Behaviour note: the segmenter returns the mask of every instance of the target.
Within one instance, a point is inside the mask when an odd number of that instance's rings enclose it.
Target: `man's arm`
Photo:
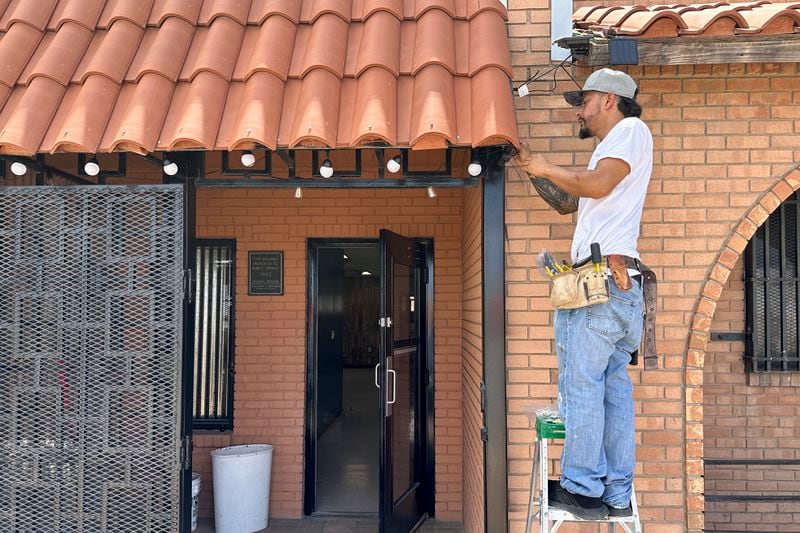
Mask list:
[[[529,175],[549,179],[555,185],[564,191],[575,196],[598,199],[608,195],[630,172],[629,164],[620,159],[610,157],[601,159],[594,170],[575,170],[562,167],[549,163],[541,154],[531,154],[527,161],[523,162],[521,166]]]

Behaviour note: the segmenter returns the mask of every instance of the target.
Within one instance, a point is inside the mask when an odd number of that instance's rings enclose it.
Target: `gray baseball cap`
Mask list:
[[[627,98],[634,99],[637,90],[637,86],[634,80],[627,74],[623,72],[607,68],[603,68],[592,73],[587,79],[582,90],[572,91],[568,91],[564,93],[564,98],[571,106],[580,106],[585,92],[592,91],[611,93]]]

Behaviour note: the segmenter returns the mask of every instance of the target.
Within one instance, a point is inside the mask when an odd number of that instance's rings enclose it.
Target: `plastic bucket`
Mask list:
[[[211,451],[213,476],[215,527],[216,533],[252,533],[268,527],[269,491],[273,446],[259,444],[227,447]]]
[[[196,531],[198,520],[198,503],[201,486],[201,477],[199,473],[193,472],[192,475],[192,486],[191,490],[192,498],[191,523],[191,531]]]

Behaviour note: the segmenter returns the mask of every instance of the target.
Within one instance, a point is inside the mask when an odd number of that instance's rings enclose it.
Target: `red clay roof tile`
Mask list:
[[[453,74],[439,64],[429,64],[415,74],[411,107],[410,135],[412,147],[418,144],[425,148],[441,148],[446,146],[448,142],[455,144],[456,130],[456,124],[453,81]]]
[[[86,49],[92,36],[92,32],[83,26],[73,22],[65,22],[56,33],[49,32],[38,48],[19,80],[24,84],[29,84],[32,79],[39,76],[48,77],[64,86],[68,84]]]
[[[197,22],[200,25],[210,25],[217,17],[226,16],[234,20],[243,26],[246,25],[251,6],[250,0],[205,0],[202,5]]]
[[[278,147],[278,128],[280,121],[284,95],[284,82],[269,72],[255,72],[244,84],[234,83],[229,91],[228,101],[233,103],[233,107],[225,111],[220,129],[220,136],[217,142],[217,148],[230,150],[251,148],[254,144],[260,144],[274,150]],[[234,89],[241,90],[241,96],[237,99],[234,94]]]
[[[795,9],[784,8],[782,7],[765,6],[759,9],[747,10],[739,12],[748,24],[748,28],[735,29],[736,33],[747,34],[759,34],[766,35],[789,34],[794,33],[795,27],[800,26],[800,13]]]
[[[238,62],[232,77],[237,80],[248,80],[255,72],[262,71],[270,72],[284,81],[288,78],[289,64],[293,51],[297,26],[283,16],[269,16],[261,26],[247,28]]]
[[[212,149],[221,119],[229,83],[212,71],[201,71],[188,83],[177,84],[163,128],[156,144],[159,150]]]
[[[351,18],[351,10],[352,12],[351,0],[313,0],[310,3],[305,1],[304,6],[308,8],[307,11],[301,9],[301,22],[314,23],[322,14],[333,14],[341,18],[344,22],[349,23]]]
[[[310,71],[302,80],[299,91],[297,108],[295,112],[291,132],[290,147],[303,146],[325,146],[332,147],[336,146],[341,80],[327,69],[316,68]]]
[[[758,0],[749,2],[726,2],[662,5],[649,6],[645,10],[640,6],[615,6],[611,8],[585,7],[576,10],[573,16],[574,26],[601,31],[606,34],[629,36],[640,38],[681,38],[741,35],[743,39],[748,35],[778,35],[795,33],[800,25],[800,2],[790,2],[772,3],[767,0]],[[597,20],[592,24],[586,24],[591,19]]]
[[[682,14],[682,18],[687,25],[687,29],[680,30],[680,34],[712,36],[733,35],[735,28],[747,28],[748,24],[738,11],[727,6],[721,6],[721,7],[696,11],[686,12]]]
[[[420,70],[429,65],[437,64],[445,68],[452,73],[456,73],[454,23],[453,19],[440,9],[431,9],[424,12],[416,23],[414,47],[412,58],[412,74],[416,75]]]
[[[49,77],[38,76],[34,78],[28,86],[14,88],[0,115],[0,122],[3,126],[0,132],[0,151],[5,153],[22,154],[31,154],[37,152],[41,141],[64,94],[65,89],[61,84]]]
[[[457,16],[455,8],[455,4],[454,0],[413,0],[414,7],[413,18],[418,19],[425,13],[430,10],[435,9],[441,10],[443,12],[451,18],[455,18]]]
[[[301,4],[303,3],[296,0],[252,0],[252,5],[248,19],[248,24],[261,24],[267,17],[278,14],[285,17],[296,25],[299,21]]]
[[[108,31],[97,31],[72,78],[72,83],[83,83],[90,74],[104,75],[118,84],[122,82],[144,33],[143,29],[127,19],[120,18],[115,21]]]
[[[210,26],[197,29],[179,77],[180,81],[192,81],[199,72],[208,71],[216,74],[226,80],[230,80],[237,61],[244,34],[244,26],[227,16],[222,16],[214,19]]]
[[[368,69],[358,77],[352,119],[352,125],[349,136],[344,137],[353,146],[376,141],[382,141],[390,145],[396,145],[397,119],[397,77],[385,69],[378,67]]]
[[[416,148],[517,142],[512,96],[509,87],[510,65],[505,24],[506,12],[499,0],[0,0],[0,153],[138,151],[198,149],[239,150],[261,145],[274,149],[285,147],[353,147],[375,143]]]
[[[43,33],[28,24],[20,23],[13,23],[0,42],[0,56],[3,60],[0,64],[0,83],[13,87],[40,41]]]
[[[399,76],[400,66],[400,21],[391,13],[387,11],[374,12],[363,24],[353,24],[354,27],[361,27],[362,31],[358,43],[355,63],[354,74],[357,78],[367,69],[371,67],[382,67],[395,76]],[[385,46],[373,46],[374,42],[386,42]]]
[[[202,3],[202,0],[155,0],[148,23],[151,26],[161,26],[164,21],[170,17],[177,17],[184,20],[191,25],[196,25]]]
[[[160,74],[147,71],[135,84],[129,83],[124,84],[113,111],[100,146],[101,151],[125,150],[140,153],[146,153],[154,150],[169,107],[175,84]]]
[[[167,17],[159,28],[150,28],[146,29],[140,45],[126,76],[125,80],[129,82],[137,81],[146,73],[157,73],[174,82],[178,78],[195,31],[195,27],[179,17]]]
[[[361,20],[365,20],[373,14],[380,11],[385,11],[390,13],[399,19],[403,19],[403,0],[362,0],[361,12],[352,17]],[[354,12],[356,8],[355,1],[354,2]]]
[[[149,17],[153,4],[153,0],[108,0],[103,11],[100,16],[97,25],[98,29],[105,29],[109,27],[117,20],[125,19],[144,29]]]
[[[120,89],[120,85],[104,75],[90,75],[83,84],[70,86],[49,129],[42,143],[42,148],[47,149],[51,152],[62,151],[95,153],[98,147]]]
[[[52,14],[58,0],[39,0],[35,1],[27,0],[11,0],[4,11],[2,18],[0,18],[0,32],[5,32],[13,22],[24,22],[41,31],[46,30],[46,25]]]
[[[470,55],[469,76],[471,77],[481,70],[488,67],[496,67],[504,71],[507,75],[511,77],[511,59],[508,47],[492,45],[502,41],[506,34],[505,24],[502,18],[494,11],[484,11],[470,21],[470,39],[469,46],[463,48],[475,51]],[[481,43],[488,43],[482,47]]]
[[[80,1],[60,1],[57,5],[47,27],[48,31],[57,31],[60,26],[68,21],[77,23],[92,31],[94,30],[97,22],[105,3],[105,0],[84,0]]]

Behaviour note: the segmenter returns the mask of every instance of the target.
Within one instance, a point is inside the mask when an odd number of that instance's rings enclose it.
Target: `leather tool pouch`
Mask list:
[[[632,281],[629,275],[626,264],[625,257],[621,255],[609,255],[607,258],[607,262],[613,278],[617,287],[623,291],[629,290],[632,286]]]
[[[609,295],[608,275],[605,268],[601,268],[601,272],[596,272],[593,264],[589,263],[569,271],[557,274],[552,277],[551,301],[556,309],[574,309],[608,301]]]

